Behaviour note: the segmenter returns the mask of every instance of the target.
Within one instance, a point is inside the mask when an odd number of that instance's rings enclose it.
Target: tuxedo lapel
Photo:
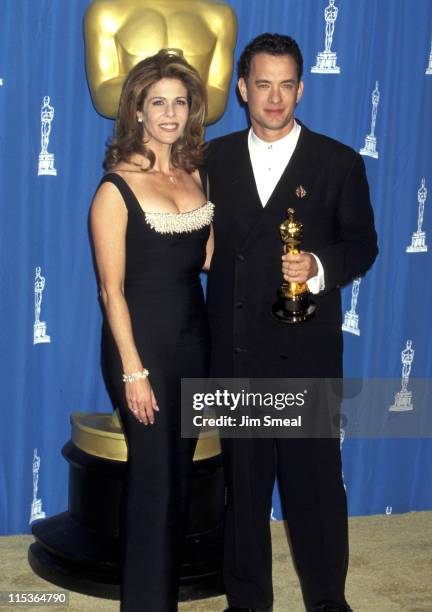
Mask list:
[[[246,240],[251,230],[262,217],[263,209],[258,193],[254,176],[248,148],[248,130],[244,130],[239,136],[239,140],[233,148],[230,169],[233,204],[233,219],[236,226],[236,232],[238,247]]]
[[[291,158],[274,189],[263,211],[263,216],[261,227],[272,225],[276,228],[286,217],[287,208],[293,208],[296,212],[296,217],[300,220],[309,213],[309,203],[313,185],[319,169],[316,165],[313,145],[310,141],[309,131],[303,124],[298,142]],[[250,232],[247,239],[254,238]],[[258,232],[259,227],[255,226]]]
[[[225,170],[225,178],[227,182],[229,194],[229,209],[228,214],[234,227],[233,238],[237,249],[242,249],[252,240],[256,239],[260,232],[266,232],[269,226],[276,228],[286,217],[286,210],[291,207],[295,209],[297,218],[301,220],[310,214],[310,197],[314,181],[319,171],[315,161],[314,146],[307,129],[303,124],[298,142],[292,156],[265,207],[262,206],[258,193],[254,176],[248,148],[248,130],[239,133],[231,148],[229,158],[222,160]]]
[[[306,128],[302,126],[298,142],[290,160],[284,170],[269,199],[265,208],[268,214],[276,207],[279,211],[281,196],[286,203],[286,208],[292,207],[295,208],[301,203],[302,198],[300,194],[302,194],[301,187],[305,190],[304,198],[308,195],[304,184],[310,173],[311,153],[308,144],[308,137],[306,132]]]

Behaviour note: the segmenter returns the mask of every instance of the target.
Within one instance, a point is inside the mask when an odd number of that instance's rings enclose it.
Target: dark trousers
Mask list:
[[[225,468],[228,487],[228,502],[225,533],[224,579],[229,605],[243,607],[265,607],[273,602],[270,520],[273,487],[277,476],[284,515],[287,521],[293,552],[307,610],[325,601],[346,606],[344,591],[348,562],[347,506],[342,479],[339,439],[225,439],[223,443]]]
[[[181,439],[179,428],[167,428],[162,415],[156,415],[156,422],[153,426],[140,424],[127,408],[121,408],[121,415],[128,446],[128,460],[121,520],[121,612],[172,612],[177,610],[180,553],[187,516],[189,496],[189,486],[196,440]]]

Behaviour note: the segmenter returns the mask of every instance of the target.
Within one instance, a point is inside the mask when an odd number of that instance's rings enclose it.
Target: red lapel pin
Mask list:
[[[298,185],[295,191],[297,197],[300,198],[304,198],[307,194],[306,190],[305,189],[302,185]]]

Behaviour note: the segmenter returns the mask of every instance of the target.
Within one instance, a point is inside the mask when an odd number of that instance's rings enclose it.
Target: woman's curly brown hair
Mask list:
[[[115,135],[108,145],[103,167],[108,171],[121,161],[129,162],[132,155],[139,153],[149,160],[149,167],[145,171],[149,171],[155,164],[155,153],[143,143],[142,124],[137,122],[137,111],[141,110],[150,87],[155,83],[164,78],[179,79],[185,86],[188,93],[189,114],[183,135],[173,144],[171,154],[171,162],[174,167],[181,168],[190,173],[203,163],[205,146],[203,141],[204,133],[204,123],[207,112],[207,98],[205,86],[197,71],[181,56],[167,50],[163,49],[156,54],[141,61],[132,68],[123,84],[115,126]]]

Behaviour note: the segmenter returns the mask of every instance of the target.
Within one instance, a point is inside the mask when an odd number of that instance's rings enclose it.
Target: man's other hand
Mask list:
[[[296,254],[284,254],[282,257],[282,271],[283,277],[286,282],[290,282],[303,283],[307,281],[318,274],[318,266],[315,258],[311,253],[303,252]]]

